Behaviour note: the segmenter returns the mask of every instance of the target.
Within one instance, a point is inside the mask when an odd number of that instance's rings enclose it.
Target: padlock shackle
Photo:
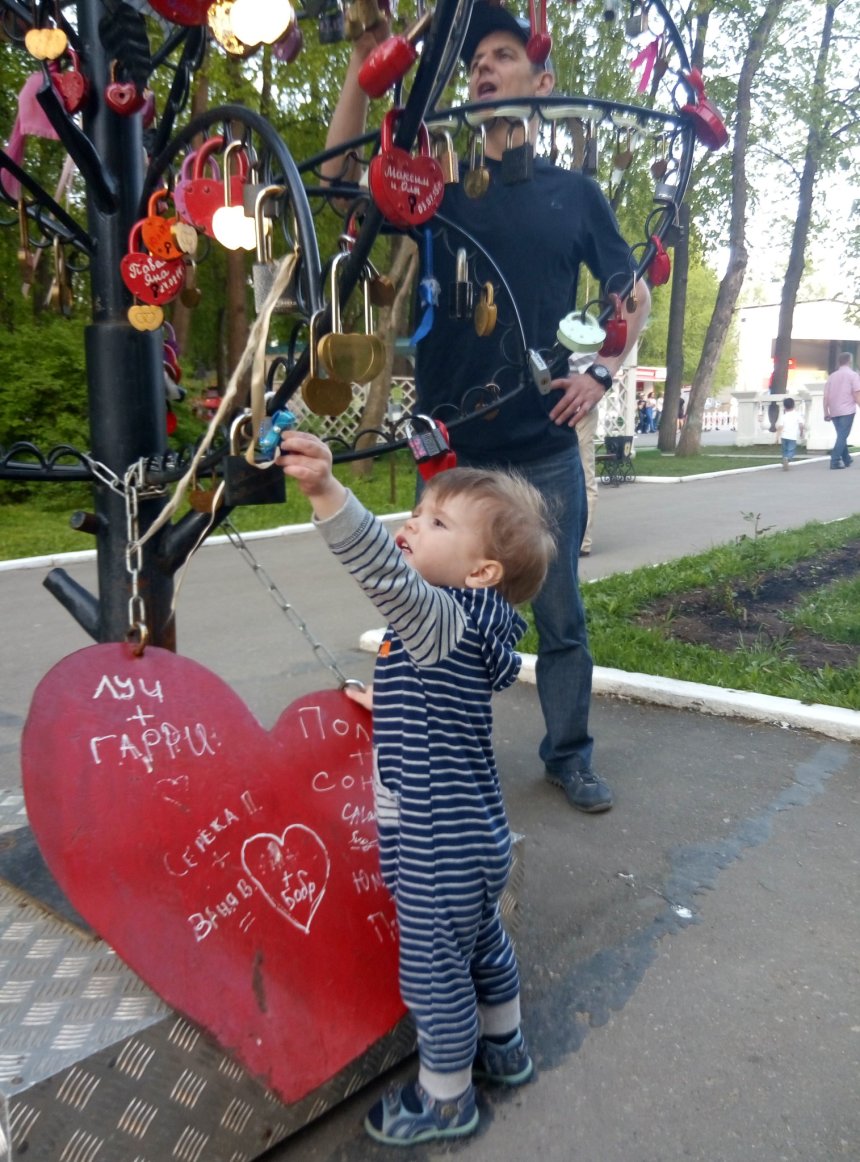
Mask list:
[[[259,263],[266,263],[271,261],[271,249],[269,246],[267,254],[266,242],[268,237],[263,212],[263,206],[266,200],[270,198],[281,197],[286,191],[286,186],[273,184],[262,187],[256,195],[254,206],[254,217],[256,237],[256,258]]]
[[[224,200],[224,207],[232,208],[231,199],[231,159],[239,150],[239,167],[237,173],[240,178],[244,181],[247,176],[247,158],[244,152],[244,144],[239,140],[234,140],[227,144],[224,151],[224,173],[223,178]]]

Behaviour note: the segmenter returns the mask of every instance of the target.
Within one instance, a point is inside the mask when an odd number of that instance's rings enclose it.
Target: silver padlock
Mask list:
[[[630,13],[625,24],[625,29],[626,35],[631,39],[648,32],[648,14],[647,9],[641,0],[631,0]]]
[[[271,240],[272,220],[264,212],[264,205],[269,200],[284,196],[286,188],[280,185],[269,185],[260,188],[256,196],[254,208],[254,217],[256,233],[256,258],[252,270],[253,287],[256,312],[260,312],[272,288],[277,269],[277,265],[272,256]],[[291,314],[298,310],[297,293],[297,280],[295,274],[279,297],[273,308],[273,314]]]

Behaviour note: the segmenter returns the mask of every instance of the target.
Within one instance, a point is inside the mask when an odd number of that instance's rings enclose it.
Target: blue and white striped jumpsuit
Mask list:
[[[516,957],[500,919],[499,900],[509,872],[512,845],[492,748],[491,694],[514,683],[522,661],[513,649],[526,624],[496,590],[439,588],[429,585],[406,562],[387,530],[350,494],[341,511],[317,525],[331,549],[390,623],[375,663],[373,729],[377,773],[375,788],[382,875],[395,901],[399,928],[401,993],[416,1022],[421,1065],[437,1073],[454,1073],[471,1067],[478,1034],[478,1005],[491,1007],[514,1001],[520,996]]]

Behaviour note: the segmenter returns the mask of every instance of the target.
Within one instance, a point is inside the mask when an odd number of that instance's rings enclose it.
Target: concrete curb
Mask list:
[[[717,716],[742,718],[787,728],[804,729],[839,741],[860,742],[860,712],[817,704],[808,704],[790,699],[722,688],[600,667],[594,667],[592,689],[595,694],[619,697],[687,710],[696,710]],[[359,639],[359,648],[366,652],[376,653],[385,631],[380,628],[364,632]],[[535,684],[536,655],[524,653],[519,681]]]

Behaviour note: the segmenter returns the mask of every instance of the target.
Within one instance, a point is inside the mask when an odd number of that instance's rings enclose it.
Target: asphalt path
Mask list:
[[[538,1067],[538,1080],[515,1092],[482,1091],[480,1132],[467,1142],[414,1148],[410,1156],[423,1161],[453,1154],[493,1162],[534,1157],[569,1162],[822,1162],[860,1158],[860,967],[858,746],[797,730],[605,697],[593,699],[597,767],[617,793],[610,813],[593,818],[571,811],[559,790],[544,783],[536,754],[541,721],[534,686],[518,684],[496,702],[497,753],[512,826],[525,835],[526,869],[518,930],[525,1026]],[[824,460],[782,471],[770,469],[677,484],[638,483],[600,490],[593,555],[581,564],[584,579],[700,551],[764,527],[787,528],[860,512],[860,477],[850,470],[833,477]],[[268,726],[293,698],[334,681],[232,547],[212,544],[195,556],[180,589],[177,614],[179,650],[218,672]],[[0,678],[0,791],[19,787],[18,743],[34,686],[51,665],[90,641],[40,584],[49,565],[0,570],[4,641]],[[374,609],[331,560],[315,533],[303,532],[249,542],[262,565],[349,676],[370,678],[372,657],[358,649],[359,633],[380,624]],[[361,1119],[388,1079],[381,1079],[269,1153],[270,1162],[356,1162],[392,1156],[363,1135]],[[56,562],[88,588],[96,584],[92,561]],[[408,1077],[415,1069],[408,1061],[392,1077]]]

